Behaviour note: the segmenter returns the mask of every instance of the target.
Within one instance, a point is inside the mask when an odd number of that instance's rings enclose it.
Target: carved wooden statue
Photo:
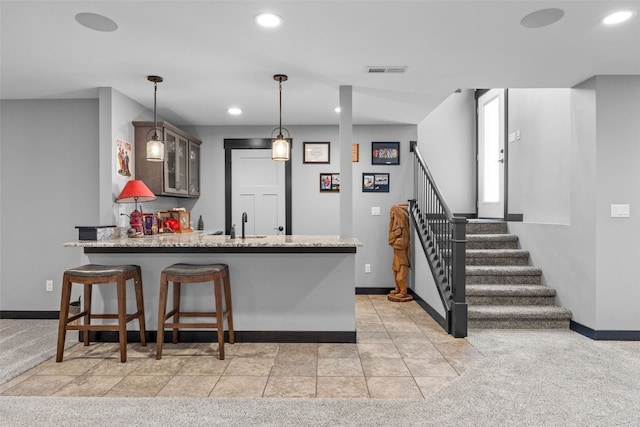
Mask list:
[[[393,247],[394,253],[392,267],[395,279],[395,289],[390,292],[388,296],[388,300],[399,302],[410,301],[414,298],[407,293],[407,276],[410,265],[409,259],[410,251],[410,231],[408,209],[407,203],[393,205],[390,210],[389,232],[388,241],[389,245]]]

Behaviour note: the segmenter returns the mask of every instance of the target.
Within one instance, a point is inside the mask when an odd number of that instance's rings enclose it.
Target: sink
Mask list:
[[[245,235],[245,239],[265,238],[268,236],[266,235]],[[240,238],[242,238],[241,235]]]

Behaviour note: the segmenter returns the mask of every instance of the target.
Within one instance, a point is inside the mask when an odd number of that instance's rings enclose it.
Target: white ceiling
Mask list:
[[[289,75],[289,81],[283,83],[283,125],[306,124],[338,124],[337,106],[340,85],[353,85],[353,117],[356,124],[418,123],[457,88],[522,87],[571,87],[595,75],[618,74],[640,74],[640,15],[618,27],[605,27],[600,21],[606,14],[621,9],[640,9],[640,1],[520,1],[441,1],[425,0],[403,1],[243,1],[152,1],[148,0],[106,1],[14,1],[0,0],[1,36],[1,99],[76,98],[97,97],[97,87],[111,87],[153,109],[153,85],[145,77],[153,73],[165,79],[158,87],[158,114],[176,125],[278,125],[278,83],[271,77],[279,72]],[[564,9],[564,18],[550,26],[534,29],[522,27],[519,20],[533,11],[550,7]],[[114,20],[120,26],[116,32],[97,32],[77,24],[75,14],[82,12],[100,13]],[[268,30],[255,25],[254,15],[266,11],[276,12],[285,20],[281,28]],[[365,72],[365,66],[409,66],[405,74],[370,75]],[[231,116],[225,111],[232,105],[243,109],[242,116]]]

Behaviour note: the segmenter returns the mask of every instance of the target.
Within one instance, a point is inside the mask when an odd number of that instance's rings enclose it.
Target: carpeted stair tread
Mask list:
[[[518,249],[519,245],[519,240],[518,236],[511,234],[467,234],[466,239],[467,243],[465,248],[470,249]]]
[[[507,223],[503,221],[472,220],[469,220],[466,227],[466,231],[467,235],[472,234],[504,234],[508,232]]]
[[[466,286],[466,296],[512,296],[516,297],[527,296],[531,296],[546,297],[551,296],[555,297],[556,293],[556,290],[550,287],[541,285],[536,285],[518,284],[514,285],[492,284],[472,284]]]
[[[487,276],[492,275],[501,276],[499,275],[508,276],[540,276],[542,272],[541,268],[530,266],[466,266],[466,276]]]
[[[520,249],[467,249],[465,261],[468,266],[474,265],[472,266],[511,265],[519,265],[524,266],[529,265],[529,259],[530,255],[528,251]]]
[[[472,241],[518,241],[518,236],[511,234],[467,234],[466,236],[467,242]]]
[[[466,249],[466,258],[479,257],[529,257],[529,251],[524,250],[520,249]]]
[[[565,308],[551,305],[539,306],[504,306],[497,305],[493,306],[472,306],[468,307],[468,319],[507,319],[511,320],[526,319],[542,319],[567,320],[571,319],[572,315],[571,311]]]

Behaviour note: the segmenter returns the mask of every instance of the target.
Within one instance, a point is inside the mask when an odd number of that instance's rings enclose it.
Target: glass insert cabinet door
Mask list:
[[[166,129],[165,130],[165,171],[164,189],[165,193],[176,194],[188,194],[187,176],[188,164],[187,162],[188,140]]]
[[[190,196],[198,196],[200,193],[200,187],[199,178],[200,174],[199,165],[200,149],[199,145],[189,140],[189,187],[188,192]]]

